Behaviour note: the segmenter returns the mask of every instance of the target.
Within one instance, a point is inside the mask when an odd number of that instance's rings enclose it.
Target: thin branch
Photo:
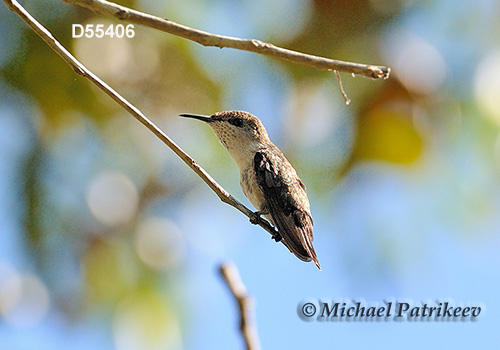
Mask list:
[[[344,90],[340,74],[336,69],[335,72],[335,73],[340,91],[345,101],[346,105],[348,105],[352,102],[351,101]]]
[[[73,68],[75,72],[88,79],[114,100],[135,118],[145,126],[156,136],[171,149],[215,192],[222,202],[226,203],[234,207],[251,219],[267,231],[274,237],[278,236],[276,229],[265,219],[255,214],[231,195],[221,186],[192,158],[184,151],[157,126],[150,120],[137,108],[129,102],[94,74],[82,64],[73,56],[54,38],[52,34],[37,21],[15,0],[4,0],[9,9],[17,14],[69,65]]]
[[[226,282],[238,305],[240,317],[240,329],[246,345],[247,350],[255,350],[260,349],[260,345],[255,324],[253,312],[253,303],[247,292],[246,288],[242,281],[237,267],[232,263],[225,263],[220,266],[219,271]]]
[[[124,20],[156,29],[190,40],[194,41],[204,46],[212,46],[222,48],[230,48],[248,51],[321,69],[328,70],[335,70],[364,76],[376,79],[380,78],[384,79],[388,79],[390,74],[390,68],[383,66],[371,65],[348,62],[316,56],[282,48],[269,43],[254,39],[244,39],[233,37],[218,35],[185,26],[166,19],[161,18],[134,10],[114,3],[103,0],[62,0],[68,3],[74,4],[88,8],[96,13],[113,16],[120,20]]]

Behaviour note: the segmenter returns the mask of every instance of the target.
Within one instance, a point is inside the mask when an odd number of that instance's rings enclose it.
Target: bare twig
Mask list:
[[[342,95],[345,101],[346,105],[349,105],[351,101],[347,95],[343,87],[341,78],[340,73],[336,70],[335,69],[335,74],[337,79],[339,88]]]
[[[96,13],[113,16],[120,20],[124,20],[156,29],[190,40],[194,41],[204,46],[212,46],[222,48],[230,48],[248,51],[321,69],[341,71],[369,77],[376,79],[380,78],[387,79],[390,74],[390,68],[383,66],[371,65],[348,62],[316,56],[282,48],[269,43],[254,39],[244,39],[213,34],[176,23],[169,20],[144,13],[119,5],[103,0],[62,0],[66,2],[89,8]]]
[[[260,345],[254,320],[252,299],[248,295],[246,288],[242,281],[237,267],[232,263],[225,263],[220,266],[219,271],[226,282],[238,305],[240,317],[240,329],[246,345],[247,350],[255,350],[260,349]]]
[[[73,68],[75,72],[88,79],[114,100],[147,128],[164,143],[192,169],[217,195],[221,201],[234,207],[251,219],[256,220],[258,224],[267,231],[275,238],[278,234],[276,229],[265,219],[255,214],[231,195],[221,186],[192,158],[185,152],[172,140],[137,108],[129,102],[89,70],[65,49],[52,35],[52,34],[30,15],[16,0],[4,0],[9,9],[16,13],[69,65]]]

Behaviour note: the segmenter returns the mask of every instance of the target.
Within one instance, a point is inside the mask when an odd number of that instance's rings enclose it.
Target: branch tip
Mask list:
[[[260,349],[260,345],[255,324],[253,312],[254,306],[253,299],[249,296],[246,288],[242,281],[238,270],[235,264],[231,262],[227,262],[220,265],[219,271],[230,291],[237,303],[240,317],[240,330],[248,350],[256,350]]]

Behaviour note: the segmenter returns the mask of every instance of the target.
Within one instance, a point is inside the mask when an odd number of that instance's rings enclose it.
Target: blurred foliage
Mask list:
[[[438,159],[445,140],[479,140],[483,148],[491,147],[498,131],[491,121],[484,123],[478,116],[470,88],[459,89],[432,40],[405,36],[407,31],[392,26],[413,10],[417,13],[427,6],[433,11],[431,2],[415,5],[410,1],[346,1],[315,0],[293,5],[304,9],[303,13],[277,14],[266,26],[248,15],[265,12],[267,7],[249,2],[179,1],[122,1],[118,3],[176,21],[173,15],[194,20],[183,24],[203,29],[214,28],[227,35],[272,33],[256,39],[271,40],[274,44],[306,53],[357,62],[390,65],[394,69],[390,80],[381,82],[343,74],[344,85],[353,103],[345,107],[333,73],[226,49],[209,48],[136,25],[134,39],[70,39],[72,23],[94,23],[119,24],[113,19],[95,15],[91,11],[54,0],[39,1],[26,1],[27,10],[45,14],[39,20],[84,64],[145,113],[195,157],[223,186],[237,190],[236,170],[208,128],[192,123],[181,123],[174,117],[181,112],[203,113],[244,108],[267,112],[260,116],[315,197],[319,197],[325,207],[317,211],[329,216],[335,186],[361,164],[382,164],[397,168],[421,166],[433,147]],[[182,221],[201,231],[217,226],[211,216],[209,225],[193,220],[191,210],[207,210],[196,200],[200,193],[208,193],[210,216],[223,211],[215,196],[162,144],[99,90],[73,71],[28,28],[22,25],[5,43],[17,48],[0,69],[0,76],[10,94],[22,92],[24,103],[33,107],[25,127],[33,133],[25,155],[20,156],[24,228],[22,233],[41,279],[46,283],[56,306],[67,317],[77,319],[103,306],[117,348],[124,340],[143,348],[179,348],[185,327],[182,306],[181,272],[192,263],[193,250],[209,255],[235,237],[222,236],[218,239],[180,234]],[[406,54],[425,49],[427,61],[414,63]],[[288,25],[298,32],[290,38],[274,29]],[[15,15],[0,7],[1,18]],[[289,2],[272,1],[285,8]],[[256,22],[265,27],[254,28]]]
[[[399,111],[383,110],[376,110],[362,118],[358,131],[357,142],[354,156],[357,160],[362,159],[367,159],[384,160],[397,163],[410,163],[416,160],[421,153],[422,145],[422,139],[412,126],[409,116]]]
[[[423,150],[424,142],[423,137],[414,122],[410,94],[399,83],[389,82],[380,92],[376,94],[368,101],[359,115],[354,145],[350,160],[345,164],[344,169],[348,171],[351,166],[357,162],[365,160],[373,160],[404,164],[410,164],[418,160]]]
[[[289,42],[282,45],[298,51],[352,62],[352,55],[350,58],[342,52],[342,48],[346,46],[351,48],[357,46],[356,42],[360,36],[380,28],[388,18],[374,11],[368,0],[356,1],[341,1],[313,0],[312,5],[312,13],[302,33]],[[296,79],[303,79],[315,76],[329,77],[324,72],[306,67],[291,64],[287,64],[288,68],[294,75]],[[363,48],[364,52],[376,52],[376,43],[373,42]],[[358,57],[363,61],[366,57]],[[374,59],[374,55],[367,58]]]
[[[69,110],[80,110],[90,116],[95,116],[99,110],[103,115],[109,115],[110,111],[90,102],[94,99],[88,84],[82,83],[84,79],[78,78],[70,68],[62,62],[52,50],[47,50],[47,46],[31,29],[24,27],[22,31],[22,45],[13,59],[1,69],[1,76],[8,83],[32,96],[36,100],[42,111],[49,128],[56,127],[61,123],[66,123],[62,115]],[[75,9],[66,16],[52,18],[48,23],[44,23],[51,32],[61,34],[56,37],[67,48],[72,40],[68,28],[71,23],[83,22],[92,16],[86,11],[80,11]]]

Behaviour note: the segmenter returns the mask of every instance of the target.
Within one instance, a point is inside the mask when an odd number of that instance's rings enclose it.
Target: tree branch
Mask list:
[[[253,303],[247,292],[246,288],[242,281],[237,267],[232,263],[225,263],[220,266],[219,270],[226,283],[234,297],[238,305],[240,317],[240,329],[246,345],[247,350],[256,350],[260,349],[260,345],[254,320],[253,313]]]
[[[390,68],[383,66],[369,65],[342,61],[316,56],[282,48],[269,43],[254,39],[244,39],[213,34],[176,23],[169,20],[150,15],[119,5],[103,0],[62,0],[68,3],[74,4],[91,9],[95,13],[113,16],[120,20],[124,20],[156,29],[190,40],[194,41],[204,46],[212,46],[222,48],[230,48],[248,51],[317,68],[331,71],[335,70],[378,79],[379,78],[388,79],[390,74]]]
[[[274,237],[278,237],[278,232],[268,221],[261,217],[256,215],[249,209],[231,195],[221,186],[192,158],[184,151],[157,126],[150,120],[137,108],[129,102],[83,65],[73,56],[54,38],[52,34],[37,21],[15,0],[4,0],[8,8],[20,16],[33,30],[37,34],[77,73],[88,79],[103,91],[140,122],[145,126],[177,155],[215,192],[222,202],[226,203],[236,208],[250,219],[254,220]]]

